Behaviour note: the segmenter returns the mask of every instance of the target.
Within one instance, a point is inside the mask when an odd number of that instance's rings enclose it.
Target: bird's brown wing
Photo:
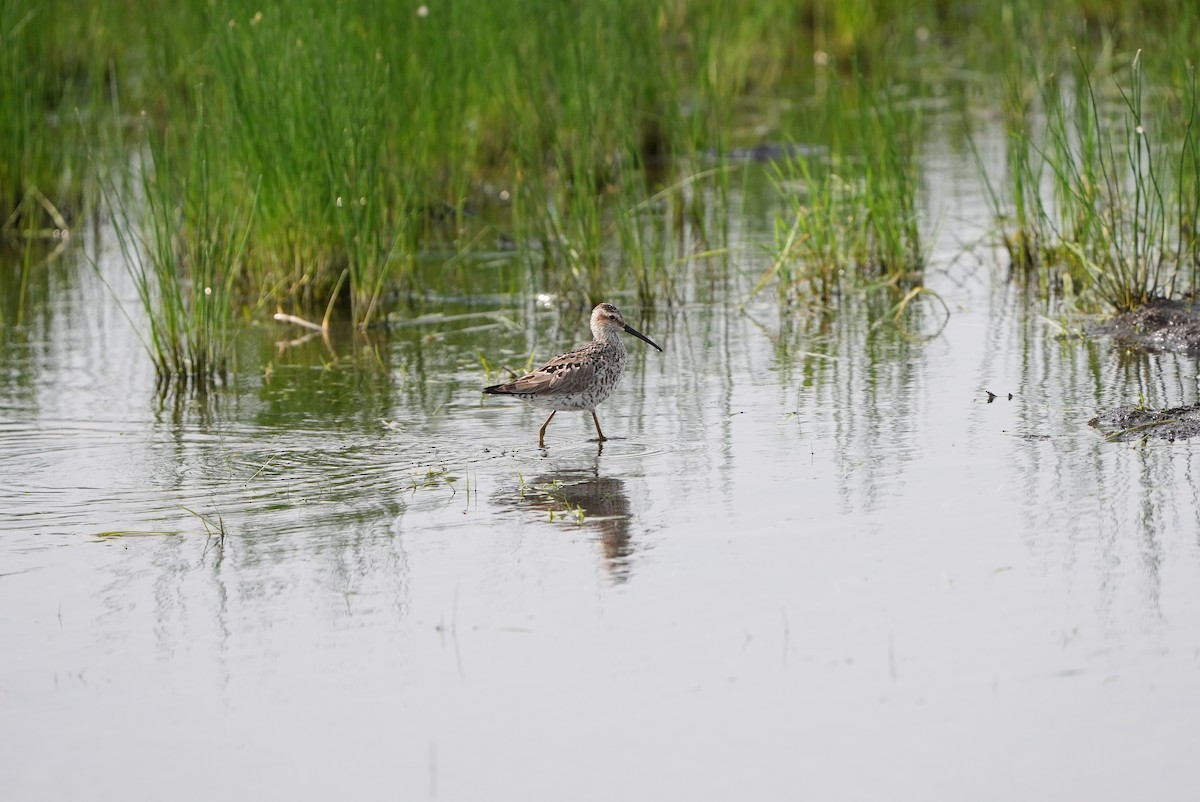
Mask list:
[[[588,353],[581,350],[566,353],[555,358],[532,372],[498,388],[501,392],[515,394],[553,395],[578,393],[589,387],[595,374],[595,363]]]

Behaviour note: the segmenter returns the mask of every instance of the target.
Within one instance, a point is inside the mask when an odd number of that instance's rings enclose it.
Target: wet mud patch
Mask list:
[[[1171,441],[1200,436],[1200,404],[1161,410],[1149,409],[1139,405],[1129,405],[1105,412],[1090,420],[1089,424],[1100,430],[1107,439],[1117,441],[1140,440],[1153,438]]]
[[[1091,328],[1088,332],[1089,336],[1110,338],[1116,345],[1152,352],[1170,351],[1200,356],[1200,300],[1193,298],[1188,300],[1156,300],[1138,308],[1118,315]]]

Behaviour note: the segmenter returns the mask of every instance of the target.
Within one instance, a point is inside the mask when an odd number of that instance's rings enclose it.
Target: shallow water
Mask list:
[[[930,144],[931,219],[939,236],[928,281],[952,311],[944,330],[929,339],[885,325],[869,329],[861,300],[819,320],[736,288],[725,297],[693,289],[686,304],[648,311],[617,297],[630,322],[666,348],[662,355],[631,339],[630,373],[599,413],[610,442],[596,444],[589,415],[560,413],[537,449],[541,412],[478,393],[489,380],[479,360],[516,369],[583,341],[587,311],[474,298],[427,302],[417,311],[445,316],[365,340],[345,332],[279,350],[297,331],[264,320],[241,333],[235,378],[207,399],[160,402],[151,368],[117,302],[136,307],[113,246],[97,235],[98,270],[64,259],[39,272],[18,324],[10,274],[0,339],[0,637],[0,785],[9,799],[209,799],[217,796],[307,799],[855,799],[1192,798],[1200,771],[1200,444],[1109,443],[1085,423],[1100,409],[1144,398],[1153,405],[1197,403],[1195,358],[1122,354],[1105,344],[1062,340],[1038,307],[1005,282],[997,253],[960,251],[988,223],[965,159],[940,161]],[[921,329],[938,329],[932,305]]]

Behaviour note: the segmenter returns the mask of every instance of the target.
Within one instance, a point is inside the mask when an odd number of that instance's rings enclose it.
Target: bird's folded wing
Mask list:
[[[589,387],[595,374],[594,360],[575,354],[564,354],[531,373],[516,380],[509,385],[512,393],[553,394],[569,394],[581,392]]]

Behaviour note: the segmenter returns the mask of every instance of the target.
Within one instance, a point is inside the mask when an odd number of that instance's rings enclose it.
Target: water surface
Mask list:
[[[915,327],[868,326],[869,299],[848,299],[825,316],[779,304],[770,292],[746,300],[763,258],[748,247],[727,294],[692,286],[679,303],[651,310],[614,296],[632,324],[665,347],[662,355],[631,339],[630,373],[599,413],[610,442],[597,444],[589,415],[560,413],[537,449],[542,412],[480,394],[487,364],[517,369],[583,341],[588,310],[492,295],[428,300],[402,313],[411,323],[365,339],[349,332],[281,348],[301,332],[263,319],[242,331],[230,384],[206,397],[161,400],[150,365],[121,309],[137,306],[108,234],[87,243],[99,267],[67,257],[39,271],[18,321],[14,269],[5,264],[5,322],[0,328],[0,721],[0,783],[9,799],[584,799],[1189,799],[1200,780],[1200,451],[1195,443],[1108,443],[1085,423],[1098,409],[1143,398],[1156,405],[1197,403],[1196,359],[1119,353],[1105,344],[1063,340],[1043,310],[1005,282],[1000,256],[983,246],[962,254],[989,223],[966,159],[951,161],[931,142],[929,228],[938,238],[927,280],[951,308],[943,330],[933,305]]]

